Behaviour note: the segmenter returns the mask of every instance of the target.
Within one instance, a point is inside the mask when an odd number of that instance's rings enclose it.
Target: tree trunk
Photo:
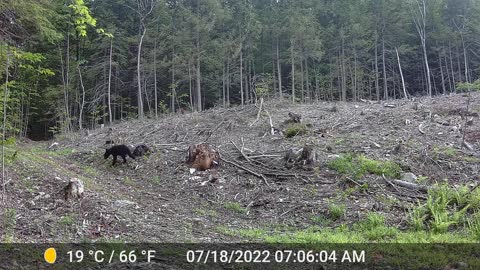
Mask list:
[[[301,102],[304,103],[305,103],[304,83],[304,71],[303,56],[300,56],[300,72],[301,86],[300,91],[301,89]]]
[[[385,42],[383,34],[382,36],[382,59],[383,73],[384,97],[385,100],[388,100],[388,93],[387,78],[386,69],[385,52]]]
[[[241,103],[242,108],[244,105],[244,97],[243,80],[243,51],[242,46],[241,44],[240,53],[240,87]]]
[[[77,66],[78,71],[79,75],[79,79],[82,90],[82,100],[80,105],[79,120],[78,119],[79,125],[79,129],[82,130],[83,126],[83,111],[85,103],[85,90],[81,73],[80,66]]]
[[[275,94],[276,96],[277,90],[277,82],[276,69],[275,58],[276,58],[275,54],[274,41],[272,36],[271,51],[272,75],[273,91]]]
[[[140,38],[137,55],[137,73],[138,91],[137,95],[138,109],[138,116],[139,120],[144,118],[143,103],[142,96],[141,75],[141,53],[143,41],[144,37],[146,33],[146,28],[144,25],[143,28]]]
[[[295,71],[294,54],[294,41],[295,40],[291,39],[291,65],[292,87],[292,102],[295,103]]]
[[[440,67],[441,78],[442,90],[442,94],[445,95],[446,93],[445,81],[443,69],[442,65],[442,61],[440,51],[438,54],[439,65]]]
[[[356,102],[358,97],[358,86],[357,69],[357,56],[356,49],[354,49],[354,69],[353,92],[353,101]]]
[[[3,113],[2,136],[2,201],[3,205],[5,205],[6,195],[6,182],[5,159],[5,150],[6,132],[7,110],[8,91],[9,73],[10,58],[8,45],[7,44],[6,53],[6,68],[5,66],[6,71],[5,88],[4,92],[3,105]]]
[[[192,81],[193,80],[191,72],[191,62],[189,59],[188,66],[189,86],[189,94],[190,106],[190,110],[194,111],[193,110],[194,106],[193,100]]]
[[[422,44],[423,51],[425,64],[427,81],[427,91],[429,96],[431,97],[432,95],[432,87],[430,67],[429,66],[427,53],[426,48],[426,43],[425,39],[423,39]]]
[[[201,61],[200,56],[201,58],[200,39],[200,26],[201,25],[197,24],[196,29],[196,51],[197,55],[196,78],[196,86],[197,98],[196,102],[197,107],[197,111],[202,111],[202,102],[201,81]],[[196,7],[196,15],[199,20],[201,15],[200,12],[200,1],[198,1]]]
[[[450,74],[449,68],[448,61],[446,54],[445,53],[444,58],[445,66],[448,83],[449,91],[451,93],[453,89],[452,84],[452,80]]]
[[[452,77],[453,87],[454,92],[456,93],[456,85],[455,72],[453,64],[453,58],[451,46],[451,42],[449,42],[449,52],[450,64]]]
[[[231,59],[227,58],[227,65],[226,82],[226,106],[229,107],[230,105],[230,60]]]
[[[155,114],[155,118],[158,118],[158,95],[157,72],[157,64],[156,60],[157,48],[157,40],[155,37],[154,46],[154,54],[153,58],[154,72],[154,98]]]
[[[245,99],[247,104],[251,103],[250,102],[249,88],[248,79],[248,67],[247,69],[248,63],[248,56],[250,55],[246,55],[246,60],[242,62],[244,62],[244,69],[246,74],[244,76],[245,82],[244,87]]]
[[[461,34],[461,38],[463,51],[464,59],[465,77],[465,81],[467,84],[467,88],[469,93],[471,91],[469,83],[470,83],[469,76],[467,55],[466,51],[464,37],[462,32]]]
[[[319,100],[320,96],[319,81],[317,71],[315,68],[315,75],[314,73],[315,77],[315,96],[317,103]]]
[[[458,80],[459,82],[463,82],[463,79],[461,69],[460,59],[460,55],[457,44],[455,47],[456,51],[457,60],[458,76],[459,79]]]
[[[341,100],[345,102],[347,99],[346,79],[345,57],[344,40],[344,39],[342,36],[342,44],[340,60],[341,64]]]
[[[112,60],[113,42],[113,38],[111,38],[110,46],[109,65],[108,87],[108,101],[109,119],[109,124],[112,125],[113,119],[111,103],[111,85],[112,67]]]
[[[225,109],[226,105],[226,73],[225,62],[223,62],[222,65],[223,65],[222,70],[222,96],[223,106]]]
[[[202,95],[201,88],[201,68],[200,63],[201,65],[200,54],[200,45],[198,29],[197,30],[197,42],[196,40],[197,48],[197,58],[196,77],[196,81],[197,101],[197,111],[202,111],[202,98],[201,93]]]
[[[282,86],[281,68],[280,62],[279,51],[279,43],[278,38],[277,36],[276,43],[276,55],[277,67],[278,81],[279,93],[281,98],[283,97]]]
[[[375,70],[375,79],[376,97],[378,102],[380,99],[379,80],[378,72],[379,74],[378,65],[378,34],[376,29],[375,32]]]
[[[395,48],[397,57],[399,71],[400,73],[402,83],[402,87],[405,99],[408,99],[408,95],[407,92],[404,78],[402,69],[399,55],[398,48]]]
[[[170,103],[171,113],[175,113],[176,110],[175,105],[176,88],[175,69],[175,59],[176,61],[175,52],[175,48],[173,45],[172,50],[172,73],[171,92]]]
[[[308,59],[309,58],[305,59],[305,69],[306,83],[307,99],[310,104],[312,100],[311,97],[311,96],[309,84],[310,84],[309,79],[308,61]]]

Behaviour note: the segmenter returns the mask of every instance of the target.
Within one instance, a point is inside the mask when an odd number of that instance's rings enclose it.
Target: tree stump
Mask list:
[[[67,202],[70,199],[74,199],[81,198],[83,197],[84,187],[84,185],[82,181],[76,178],[72,178],[64,189],[64,198]]]
[[[191,145],[188,150],[188,155],[186,161],[191,167],[197,170],[202,171],[210,169],[219,163],[219,156],[218,152],[211,147],[205,143],[200,144]]]

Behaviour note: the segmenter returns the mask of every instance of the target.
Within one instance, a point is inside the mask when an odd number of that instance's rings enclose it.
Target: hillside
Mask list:
[[[398,100],[380,104],[366,101],[355,103],[322,103],[294,105],[287,102],[267,101],[264,105],[275,127],[284,131],[289,111],[301,115],[306,132],[290,138],[278,133],[271,136],[268,114],[262,111],[257,122],[259,108],[254,105],[226,109],[218,108],[199,113],[189,113],[142,121],[127,121],[115,124],[110,133],[109,128],[91,130],[87,133],[60,135],[54,141],[60,144],[53,150],[46,150],[52,142],[19,141],[17,157],[7,166],[9,177],[7,205],[2,231],[4,240],[19,242],[141,241],[161,242],[220,242],[285,240],[290,239],[302,240],[298,233],[304,231],[303,238],[323,234],[326,241],[347,241],[336,237],[335,228],[349,228],[357,237],[350,241],[409,241],[407,232],[412,231],[412,210],[423,211],[421,206],[443,187],[448,194],[460,194],[469,206],[461,220],[435,220],[425,213],[425,218],[416,223],[417,228],[428,232],[422,241],[469,241],[475,239],[465,231],[467,219],[478,223],[477,237],[480,237],[480,218],[474,214],[480,207],[480,193],[476,186],[480,180],[480,94],[473,94],[469,112],[465,112],[467,96],[454,95],[408,101]],[[223,159],[217,167],[207,171],[191,173],[185,162],[188,146],[206,141],[216,149]],[[152,154],[111,167],[111,158],[104,160],[105,142],[110,139],[129,145],[145,144],[154,150]],[[297,150],[310,145],[317,153],[315,166],[285,166],[284,155],[291,149]],[[68,180],[74,177],[84,180],[86,187],[84,198],[73,202],[64,202],[62,190]],[[359,227],[355,225],[376,218],[378,224],[373,227],[385,230],[369,234],[357,233]],[[409,189],[396,184],[394,180],[414,176],[414,186],[433,189],[428,195],[423,189]],[[444,209],[450,219],[463,205],[457,197],[457,204]],[[462,146],[463,131],[471,149]],[[449,187],[434,185],[446,182]],[[441,222],[448,223],[444,231]]]

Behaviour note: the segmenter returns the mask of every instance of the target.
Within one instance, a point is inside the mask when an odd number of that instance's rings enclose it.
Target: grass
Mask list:
[[[446,233],[454,229],[461,230],[470,229],[475,236],[478,228],[480,231],[480,220],[477,224],[478,218],[477,214],[471,214],[472,212],[477,213],[480,211],[480,191],[478,188],[472,191],[468,187],[464,186],[456,188],[451,188],[446,184],[437,184],[429,190],[426,203],[418,206],[410,211],[410,225],[413,230],[418,231],[426,230],[435,233]]]
[[[362,155],[346,154],[328,162],[327,166],[331,169],[343,174],[345,174],[357,179],[369,173],[379,175],[384,175],[391,178],[400,178],[402,170],[399,165],[391,161],[381,161],[370,159]]]
[[[385,225],[382,215],[374,213],[369,213],[366,218],[350,226],[344,224],[336,228],[322,228],[318,226],[312,226],[308,228],[300,230],[296,229],[283,231],[278,229],[262,228],[238,229],[234,229],[223,226],[217,227],[216,230],[220,233],[227,235],[246,238],[253,240],[269,243],[284,243],[311,244],[318,243],[322,244],[331,243],[345,244],[356,243],[476,243],[477,241],[468,234],[464,233],[433,233],[425,231],[400,231],[399,229]]]
[[[157,175],[152,178],[150,178],[150,182],[155,185],[160,185],[162,181],[161,180],[160,176]]]
[[[332,221],[323,215],[321,214],[317,215],[313,215],[311,216],[311,220],[317,225],[324,227],[325,227],[331,224],[332,222]]]
[[[134,185],[134,181],[132,179],[127,176],[124,177],[122,182],[127,185]]]
[[[450,146],[434,146],[433,149],[433,154],[434,152],[433,158],[434,160],[438,160],[440,156],[443,156],[448,158],[452,158],[458,156],[459,153],[458,150]]]
[[[383,241],[387,240],[391,238],[395,238],[399,232],[397,228],[385,226],[385,219],[383,215],[376,213],[368,213],[366,219],[362,221],[355,225],[358,232],[363,232],[366,239],[370,241]]]
[[[240,214],[245,214],[249,211],[246,208],[242,207],[240,203],[236,202],[228,202],[224,203],[224,208]]]
[[[72,226],[75,222],[75,217],[71,215],[65,215],[67,216],[63,216],[59,221],[60,224],[66,226]]]
[[[3,242],[13,242],[14,238],[14,233],[16,225],[16,209],[10,208],[6,208],[3,214],[4,223],[3,225],[4,229],[3,238]]]
[[[286,138],[290,138],[294,137],[298,135],[303,135],[307,133],[307,127],[305,124],[297,123],[290,123],[286,128],[284,133],[285,133]]]
[[[194,210],[195,214],[201,216],[216,217],[218,215],[216,211],[215,210],[207,209],[197,208],[195,209]]]
[[[329,212],[328,210],[331,219],[333,220],[337,220],[343,217],[344,217],[345,213],[346,213],[346,209],[345,205],[341,205],[333,204],[333,203],[329,205]]]
[[[480,241],[480,212],[475,212],[477,213],[473,214],[471,218],[467,220],[468,228],[471,234],[476,240]]]

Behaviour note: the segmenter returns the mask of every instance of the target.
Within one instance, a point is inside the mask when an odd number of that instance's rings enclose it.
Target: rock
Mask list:
[[[415,183],[417,179],[417,176],[414,174],[410,172],[406,173],[404,173],[402,174],[402,178],[401,180],[412,183]]]
[[[127,200],[118,200],[113,203],[113,206],[119,208],[131,205],[134,205],[135,203],[131,201]]]

